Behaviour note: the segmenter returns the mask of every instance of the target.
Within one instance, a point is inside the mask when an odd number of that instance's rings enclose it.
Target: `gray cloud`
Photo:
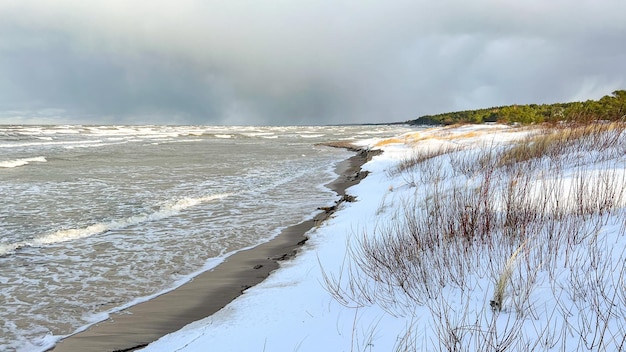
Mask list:
[[[72,0],[38,1],[0,2],[0,123],[41,120],[65,122],[257,124],[309,124],[400,121],[431,113],[516,103],[547,102],[596,98],[626,85],[626,48],[621,43],[626,36],[626,3],[620,0],[520,1],[477,0],[470,2],[458,0],[426,1],[411,0],[367,1],[272,0],[261,2],[238,0],[227,1],[183,0],[175,2],[160,0],[113,1]]]

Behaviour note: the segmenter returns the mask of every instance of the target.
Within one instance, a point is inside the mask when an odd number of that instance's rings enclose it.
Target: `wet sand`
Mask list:
[[[211,270],[201,274],[179,288],[148,301],[111,315],[109,319],[94,325],[84,331],[71,336],[59,342],[52,350],[56,352],[93,351],[131,351],[141,348],[167,334],[176,331],[190,323],[202,319],[215,313],[243,293],[246,289],[259,283],[269,276],[271,272],[279,267],[279,263],[296,255],[298,249],[306,240],[305,233],[332,214],[339,203],[354,200],[344,192],[349,187],[359,182],[367,174],[360,171],[362,165],[380,151],[359,150],[356,155],[338,164],[336,171],[340,177],[326,186],[342,196],[335,206],[322,208],[314,218],[287,228],[272,240],[248,250],[241,251],[229,257],[222,263]],[[342,147],[347,146],[329,144],[329,146]]]

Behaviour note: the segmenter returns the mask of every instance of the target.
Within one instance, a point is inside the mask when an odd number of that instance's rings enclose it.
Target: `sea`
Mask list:
[[[214,267],[231,254],[267,241],[279,234],[280,230],[309,218],[318,212],[316,208],[332,204],[339,197],[324,186],[336,178],[335,165],[351,156],[354,152],[317,145],[328,141],[355,141],[394,136],[412,130],[406,126],[308,126],[286,127],[224,126],[164,126],[62,125],[29,126],[0,125],[0,351],[43,351],[60,339],[107,318],[110,313],[118,311],[178,287],[197,275]]]

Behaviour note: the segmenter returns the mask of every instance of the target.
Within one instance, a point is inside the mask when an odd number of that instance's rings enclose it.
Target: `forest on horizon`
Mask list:
[[[586,122],[602,120],[611,121],[626,120],[626,90],[617,90],[597,100],[589,100],[582,102],[576,102],[545,104],[519,104],[471,110],[444,113],[433,115],[425,115],[413,120],[403,122],[412,125],[448,125],[460,123],[477,123],[494,122],[506,124],[522,124],[553,123],[562,121],[575,122]]]

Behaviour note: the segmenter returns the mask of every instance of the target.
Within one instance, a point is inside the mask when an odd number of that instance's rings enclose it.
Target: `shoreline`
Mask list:
[[[280,262],[291,258],[296,255],[299,249],[308,239],[305,235],[308,231],[330,217],[340,203],[354,201],[353,197],[346,195],[345,190],[358,183],[367,176],[367,172],[361,171],[361,167],[374,156],[380,154],[380,150],[367,150],[341,144],[327,143],[323,146],[345,148],[356,152],[357,154],[337,164],[334,171],[339,175],[336,179],[325,186],[337,193],[341,197],[333,206],[320,208],[320,212],[312,218],[286,228],[275,238],[252,248],[236,252],[214,268],[200,274],[178,288],[110,315],[108,319],[95,324],[82,331],[58,341],[49,351],[61,352],[66,351],[104,351],[119,352],[136,350],[144,347],[150,343],[193,322],[210,316],[244,293],[245,290],[261,282],[280,266]]]

